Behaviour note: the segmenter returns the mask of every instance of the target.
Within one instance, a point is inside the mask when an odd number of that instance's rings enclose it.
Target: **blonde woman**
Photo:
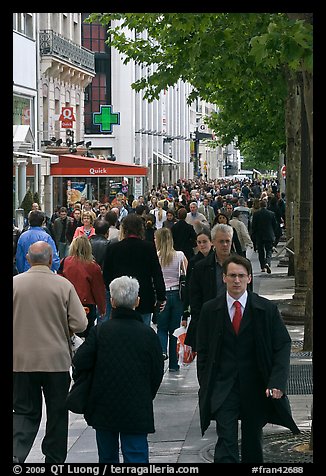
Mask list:
[[[183,252],[174,250],[171,230],[165,227],[163,227],[155,232],[155,242],[158,256],[161,266],[166,289],[166,294],[167,300],[164,310],[157,315],[157,333],[160,340],[164,359],[169,358],[169,371],[174,372],[179,370],[177,351],[177,339],[173,334],[174,330],[180,327],[183,313],[183,304],[179,296],[179,280],[180,272],[186,273],[188,262]]]
[[[80,299],[82,304],[86,308],[88,323],[87,329],[83,333],[78,335],[86,338],[97,317],[96,310],[97,305],[100,316],[104,318],[106,307],[106,301],[105,286],[102,274],[101,267],[96,263],[92,254],[92,248],[88,239],[84,234],[73,239],[69,249],[69,255],[62,260],[58,273],[70,281],[74,286]]]
[[[73,239],[79,236],[85,235],[88,239],[93,235],[95,235],[95,230],[93,225],[94,221],[93,214],[89,211],[83,211],[82,214],[81,220],[83,224],[82,226],[76,228],[75,233],[74,231]]]
[[[154,215],[156,219],[155,223],[156,227],[157,230],[163,227],[163,223],[166,219],[166,212],[163,208],[164,204],[164,200],[159,200],[161,201],[158,201],[155,209],[151,210],[150,209],[150,213],[154,214]]]

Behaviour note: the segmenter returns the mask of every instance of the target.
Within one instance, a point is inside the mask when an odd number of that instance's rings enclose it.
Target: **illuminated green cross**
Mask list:
[[[93,114],[93,123],[96,125],[100,125],[100,130],[101,132],[105,132],[112,133],[112,126],[115,125],[119,125],[120,123],[120,113],[112,113],[112,106],[110,105],[101,105],[100,108],[100,112],[94,113]]]

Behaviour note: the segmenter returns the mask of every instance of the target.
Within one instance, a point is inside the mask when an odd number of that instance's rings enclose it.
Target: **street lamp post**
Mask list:
[[[228,176],[228,156],[227,151],[224,152],[225,160],[225,166],[224,164],[225,172],[225,176]]]

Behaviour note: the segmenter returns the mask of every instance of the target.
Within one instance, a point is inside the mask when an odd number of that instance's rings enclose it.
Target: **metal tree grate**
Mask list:
[[[263,451],[264,463],[313,463],[313,455],[312,451],[298,451],[299,446],[304,444],[308,447],[311,433],[310,431],[303,431],[298,435],[294,435],[285,430],[285,432],[274,434],[264,436],[263,447]],[[200,455],[205,462],[213,463],[214,457],[215,443],[209,445],[201,450]]]
[[[290,370],[288,384],[287,395],[308,395],[313,394],[312,363],[308,364],[294,364],[290,365]]]

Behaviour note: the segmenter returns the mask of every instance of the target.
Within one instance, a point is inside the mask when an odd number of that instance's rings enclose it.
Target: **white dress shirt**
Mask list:
[[[227,303],[228,310],[231,321],[232,322],[236,310],[234,304],[235,301],[239,301],[241,305],[241,307],[242,315],[243,315],[247,300],[248,294],[248,293],[246,290],[241,296],[238,300],[237,298],[237,300],[230,296],[228,292],[226,293]]]

